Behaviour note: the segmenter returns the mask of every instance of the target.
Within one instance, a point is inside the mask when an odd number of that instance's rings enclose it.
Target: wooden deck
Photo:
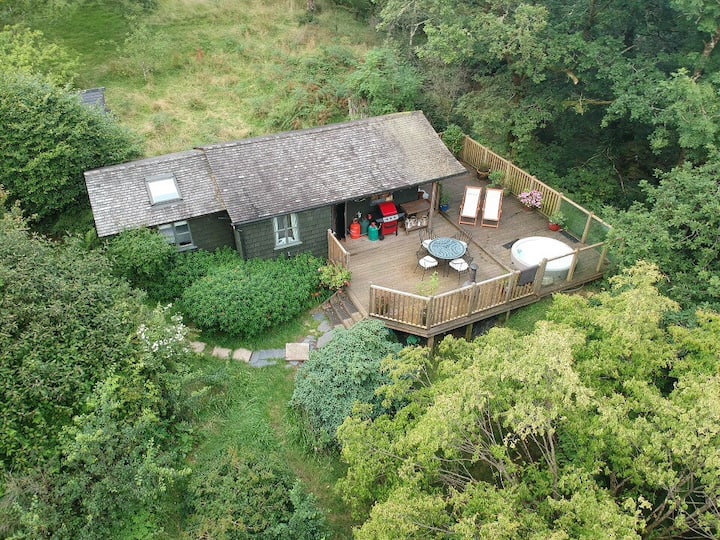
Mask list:
[[[428,299],[419,295],[423,281],[427,282],[431,272],[427,272],[423,280],[422,269],[418,267],[416,253],[420,246],[419,230],[406,233],[401,227],[397,236],[387,236],[381,241],[371,242],[366,236],[356,240],[348,238],[339,243],[347,252],[347,265],[352,272],[352,281],[347,292],[365,316],[380,316],[390,328],[429,337],[532,303],[553,292],[576,287],[581,284],[599,278],[602,274],[600,261],[602,256],[599,250],[589,249],[570,235],[549,230],[547,218],[537,211],[527,211],[512,194],[504,197],[502,217],[498,228],[464,225],[458,225],[458,216],[465,185],[486,186],[486,182],[480,180],[474,170],[470,169],[463,178],[443,182],[443,190],[450,195],[450,210],[445,214],[436,214],[432,219],[431,226],[436,236],[452,236],[462,229],[471,234],[473,239],[468,248],[468,253],[477,265],[476,283],[486,283],[481,287],[463,287],[469,277],[466,273],[459,280],[456,272],[439,267],[439,285],[433,305],[447,312],[441,317],[428,320]],[[515,286],[517,271],[511,263],[510,247],[514,241],[527,236],[544,236],[557,239],[578,250],[583,250],[568,278],[559,282],[530,284],[521,289]],[[383,316],[378,309],[377,290],[407,293],[402,315]],[[481,306],[476,309],[469,304],[481,302]],[[430,192],[430,186],[425,186],[425,191]]]

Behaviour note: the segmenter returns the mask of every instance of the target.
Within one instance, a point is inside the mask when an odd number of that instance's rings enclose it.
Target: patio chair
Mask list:
[[[498,228],[502,214],[503,190],[495,188],[487,188],[482,210],[481,219],[481,226]]]
[[[436,238],[436,236],[430,228],[420,229],[419,233],[421,245],[421,248],[427,251],[429,245],[432,240]]]
[[[473,257],[471,256],[465,256],[465,257],[452,260],[449,264],[449,267],[456,271],[458,274],[458,284],[460,284],[461,278],[465,274],[469,273],[470,267]]]
[[[426,254],[422,249],[417,251],[416,255],[418,260],[418,264],[415,268],[416,271],[418,267],[423,269],[423,274],[421,280],[424,280],[424,276],[427,270],[438,266],[438,261],[433,257]]]
[[[472,240],[472,235],[466,232],[461,230],[456,233],[453,237],[454,238],[458,240],[464,246],[466,250],[468,246]]]
[[[472,186],[465,186],[465,190],[459,213],[459,224],[464,224],[476,226],[478,219],[478,215],[480,207],[482,192],[482,187]]]

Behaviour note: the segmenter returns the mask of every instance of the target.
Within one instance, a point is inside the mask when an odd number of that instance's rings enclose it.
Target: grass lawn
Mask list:
[[[295,372],[282,362],[275,366],[263,368],[252,368],[241,362],[225,362],[206,356],[199,359],[195,367],[201,371],[202,379],[215,384],[216,391],[208,397],[198,416],[198,428],[202,442],[192,457],[192,467],[202,468],[204,463],[231,447],[237,448],[239,453],[250,450],[258,451],[265,455],[276,455],[286,462],[305,485],[318,498],[320,506],[326,511],[335,539],[351,538],[352,523],[349,510],[333,490],[334,483],[343,475],[344,467],[336,455],[314,455],[304,447],[298,434],[299,430],[286,406],[293,392]]]
[[[303,61],[313,57],[328,58],[321,53],[324,48],[341,49],[354,58],[360,58],[377,40],[375,31],[348,12],[318,3],[322,8],[310,23],[305,22],[305,2],[293,0],[160,0],[157,10],[136,16],[131,20],[124,15],[118,2],[111,0],[88,1],[78,8],[62,10],[51,18],[34,20],[31,24],[45,33],[47,37],[80,55],[82,66],[78,86],[82,88],[105,86],[108,106],[123,124],[145,138],[147,156],[186,150],[198,145],[231,140],[278,131],[278,123],[305,128],[302,121],[278,118],[284,114],[291,117],[305,104],[292,102],[304,99],[303,89],[314,88],[330,67],[321,62],[309,74]],[[313,117],[333,121],[341,118],[325,118],[320,111]],[[315,109],[323,104],[313,103]]]

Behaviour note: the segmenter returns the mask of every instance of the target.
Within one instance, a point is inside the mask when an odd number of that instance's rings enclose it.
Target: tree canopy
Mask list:
[[[0,535],[4,537],[61,538],[107,538],[122,519],[129,520],[140,509],[151,514],[160,495],[188,472],[182,464],[190,439],[182,420],[188,416],[182,386],[188,352],[184,327],[178,318],[170,319],[164,309],[148,313],[142,295],[111,275],[109,264],[100,252],[86,252],[73,240],[62,246],[30,233],[16,206],[12,211],[0,212],[0,441]],[[0,196],[0,210],[6,201]]]
[[[345,497],[366,520],[357,532],[357,538],[530,538],[618,538],[717,537],[720,525],[717,501],[720,473],[716,455],[720,442],[720,347],[707,334],[718,324],[718,314],[706,315],[697,330],[665,331],[661,323],[664,313],[678,309],[676,304],[660,295],[654,285],[661,276],[651,266],[641,265],[613,280],[613,290],[591,297],[557,296],[546,320],[526,335],[507,329],[495,329],[472,342],[446,337],[433,361],[419,349],[405,349],[397,362],[385,364],[391,383],[378,391],[396,411],[373,419],[367,406],[358,406],[338,431],[349,472],[339,485]]]
[[[0,169],[0,184],[8,190],[11,201],[19,201],[27,215],[34,215],[41,219],[55,215],[72,207],[87,207],[88,203],[83,174],[86,170],[138,158],[141,150],[135,138],[110,117],[95,109],[83,106],[78,97],[38,79],[0,73],[0,158],[4,166]]]

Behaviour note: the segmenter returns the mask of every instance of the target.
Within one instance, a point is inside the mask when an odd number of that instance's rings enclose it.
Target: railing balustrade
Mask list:
[[[374,285],[370,286],[369,316],[404,325],[432,335],[434,329],[455,321],[460,326],[482,319],[482,313],[506,305],[510,310],[513,303],[524,298],[536,295],[541,297],[546,290],[557,290],[559,285],[565,282],[583,282],[597,277],[604,267],[604,257],[599,249],[604,245],[600,243],[594,245],[576,249],[572,254],[560,256],[542,261],[532,282],[520,284],[519,277],[522,272],[514,272],[480,282],[463,286],[452,291],[429,297],[422,296]],[[559,276],[545,272],[548,263],[566,257],[573,257],[566,274]]]
[[[328,229],[327,233],[328,251],[328,258],[329,262],[340,265],[346,268],[349,268],[349,253],[342,245],[336,237],[331,229]]]
[[[599,278],[607,264],[607,246],[604,241],[610,226],[595,215],[471,138],[466,136],[460,158],[478,171],[500,171],[504,173],[504,186],[516,195],[524,191],[537,190],[543,194],[541,211],[546,217],[557,211],[563,212],[568,220],[565,228],[583,243],[595,242],[589,246],[578,248],[571,254],[543,260],[538,266],[532,281],[521,280],[521,272],[513,272],[477,283],[473,283],[445,293],[429,297],[395,290],[375,285],[370,286],[369,316],[388,321],[390,325],[430,336],[486,318],[489,312],[496,314],[530,302],[526,299],[533,296],[539,297]],[[334,263],[349,266],[349,254],[329,230],[328,234],[329,258]],[[567,256],[572,258],[567,270],[547,271],[548,263]]]

